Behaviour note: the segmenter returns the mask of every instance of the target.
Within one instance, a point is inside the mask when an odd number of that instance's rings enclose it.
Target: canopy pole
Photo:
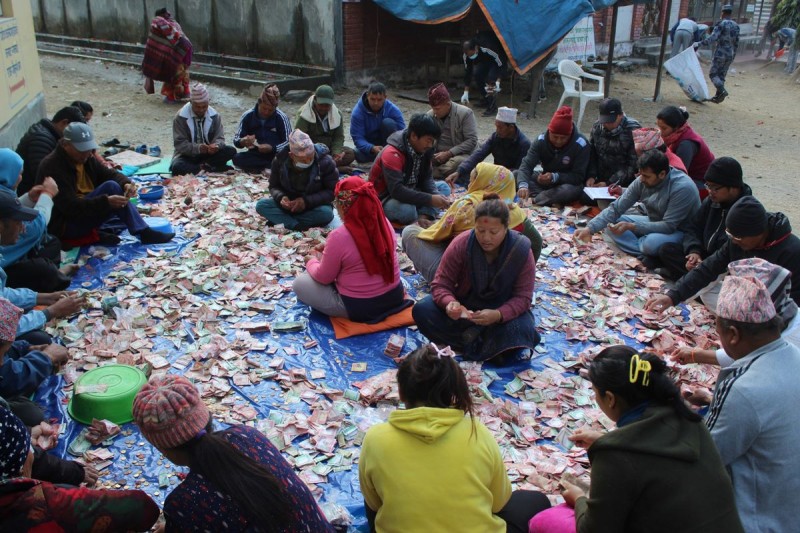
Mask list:
[[[665,54],[666,44],[669,26],[669,17],[671,12],[672,0],[667,0],[666,9],[666,17],[663,21],[661,45],[658,68],[655,89],[653,98],[653,102],[658,102],[658,98],[660,94],[660,90]]]
[[[611,36],[609,45],[607,65],[605,74],[604,97],[609,98],[611,80],[612,74],[615,40],[618,16],[618,5],[616,2],[612,8]]]

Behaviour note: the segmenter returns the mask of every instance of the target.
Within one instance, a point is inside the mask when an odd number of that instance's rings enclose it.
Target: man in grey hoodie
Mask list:
[[[669,242],[680,243],[689,223],[701,204],[696,186],[686,174],[670,166],[666,154],[654,149],[644,153],[638,160],[639,175],[620,197],[590,222],[587,228],[577,229],[573,235],[576,240],[589,241],[592,235],[608,227],[606,234],[622,251],[643,259],[657,256],[660,247]],[[637,203],[642,203],[647,215],[634,215],[624,214]]]

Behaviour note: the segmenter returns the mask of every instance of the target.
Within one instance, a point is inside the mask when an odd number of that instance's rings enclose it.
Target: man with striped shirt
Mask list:
[[[720,371],[706,422],[723,461],[731,475],[737,506],[745,532],[790,531],[796,527],[795,505],[800,488],[800,465],[794,452],[800,439],[800,412],[795,407],[800,404],[800,389],[797,385],[797,378],[800,374],[800,349],[781,338],[782,320],[778,314],[766,286],[758,278],[729,275],[724,280],[717,305],[716,329],[722,346],[734,362]]]

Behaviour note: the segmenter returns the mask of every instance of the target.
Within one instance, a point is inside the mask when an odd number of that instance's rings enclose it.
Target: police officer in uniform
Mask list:
[[[713,33],[694,46],[716,43],[717,47],[714,53],[709,75],[712,82],[717,89],[716,95],[710,99],[715,103],[720,103],[729,95],[724,86],[727,72],[735,57],[738,47],[740,30],[738,24],[731,19],[733,8],[732,4],[727,4],[722,7],[721,20],[714,28]]]

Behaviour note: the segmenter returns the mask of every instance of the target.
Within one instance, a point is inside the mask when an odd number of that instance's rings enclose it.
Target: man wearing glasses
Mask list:
[[[796,302],[800,302],[800,238],[792,234],[790,223],[782,212],[768,213],[760,202],[752,196],[743,196],[730,209],[725,219],[727,240],[720,249],[715,252],[677,281],[674,287],[663,294],[653,297],[646,302],[646,310],[661,312],[673,305],[697,295],[710,310],[715,311],[721,285],[717,278],[726,272],[729,263],[741,259],[757,257],[783,267],[792,273],[790,297]]]
[[[743,171],[738,161],[730,157],[719,157],[712,162],[704,177],[706,188],[710,193],[703,201],[690,226],[685,233],[682,243],[665,243],[659,250],[659,256],[662,266],[653,271],[667,279],[676,280],[699,265],[702,261],[721,248],[728,238],[725,232],[725,220],[727,213],[734,203],[742,197],[753,195],[750,187],[743,182]]]

